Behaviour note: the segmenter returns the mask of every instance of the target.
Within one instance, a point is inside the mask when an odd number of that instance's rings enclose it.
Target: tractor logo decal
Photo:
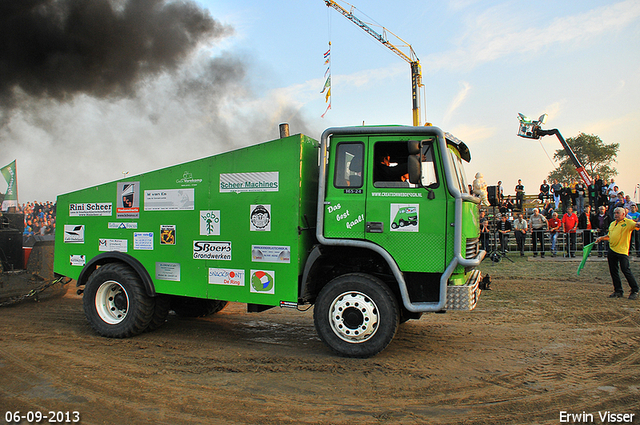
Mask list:
[[[419,232],[419,204],[391,204],[390,209],[390,215],[391,231],[414,232]]]

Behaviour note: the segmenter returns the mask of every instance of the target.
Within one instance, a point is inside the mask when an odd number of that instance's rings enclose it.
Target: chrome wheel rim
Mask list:
[[[370,339],[376,332],[378,328],[379,320],[378,308],[374,301],[361,292],[350,291],[341,294],[334,299],[329,309],[329,321],[334,332],[338,337],[347,342],[354,343],[361,343]]]
[[[122,285],[115,281],[110,280],[101,284],[96,293],[95,302],[96,311],[101,319],[107,323],[113,325],[121,323],[126,317],[129,305],[129,298],[125,289]]]

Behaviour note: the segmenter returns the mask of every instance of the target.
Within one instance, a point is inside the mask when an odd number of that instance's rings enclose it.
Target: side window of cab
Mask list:
[[[336,148],[336,156],[334,182],[334,187],[339,188],[360,188],[363,186],[364,146],[363,142],[349,142],[347,143],[340,143]]]
[[[433,189],[438,187],[439,185],[437,177],[436,166],[434,155],[434,149],[433,140],[423,140],[421,147],[421,172],[422,170],[421,182],[422,186]]]
[[[373,169],[374,170],[373,181],[374,187],[379,188],[406,187],[410,187],[408,180],[408,170],[407,161],[409,153],[408,154],[407,142],[402,142],[377,142],[374,146],[374,159],[375,163]]]

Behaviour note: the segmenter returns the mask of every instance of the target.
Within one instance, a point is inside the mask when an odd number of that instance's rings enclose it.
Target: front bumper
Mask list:
[[[478,269],[470,273],[465,284],[463,285],[447,285],[447,297],[444,310],[472,310],[475,308],[481,292],[479,285],[482,279],[482,275]]]

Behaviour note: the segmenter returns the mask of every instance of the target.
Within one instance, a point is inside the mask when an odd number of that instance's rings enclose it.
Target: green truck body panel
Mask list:
[[[446,292],[443,285],[474,285],[469,273],[484,257],[478,250],[478,202],[466,192],[459,150],[467,147],[445,139],[440,129],[397,127],[340,128],[325,144],[326,130],[321,143],[302,134],[246,147],[58,196],[54,272],[76,279],[87,277],[93,270],[93,261],[114,261],[131,260],[147,271],[146,292],[272,306],[313,302],[325,281],[311,270],[332,271],[334,264],[323,264],[314,270],[315,261],[325,261],[315,245],[342,247],[346,261],[350,252],[369,251],[371,257],[386,263],[387,274],[396,278],[403,305],[410,311],[436,311],[443,308],[443,294],[438,304],[430,299]],[[402,182],[410,158],[420,162],[421,184]],[[335,267],[344,273],[361,271],[351,263],[346,267]],[[380,157],[391,157],[391,166],[383,168]],[[418,145],[419,153],[411,152]]]
[[[156,293],[269,305],[277,305],[282,301],[297,303],[299,282],[307,257],[315,241],[313,231],[316,215],[318,179],[318,142],[306,136],[295,135],[288,137],[177,165],[62,195],[57,200],[59,230],[56,234],[54,269],[56,273],[77,279],[83,267],[95,256],[113,251],[125,252],[138,260],[148,272],[152,280]]]

